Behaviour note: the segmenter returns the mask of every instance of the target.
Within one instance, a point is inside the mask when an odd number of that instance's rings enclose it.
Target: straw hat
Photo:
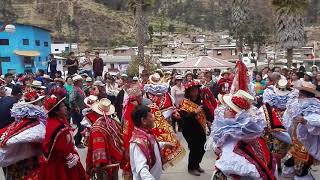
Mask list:
[[[86,78],[90,76],[86,73],[81,73],[80,76],[82,76]]]
[[[285,79],[280,79],[278,82],[276,87],[274,87],[274,91],[277,95],[282,96],[284,96],[290,93],[291,92],[287,89],[288,83],[289,82]]]
[[[44,79],[52,80],[49,75],[45,74],[43,76]]]
[[[159,74],[157,73],[155,73],[149,76],[149,80],[151,84],[160,84],[161,82],[161,78]]]
[[[47,96],[44,101],[43,105],[44,107],[47,111],[47,113],[51,112],[54,108],[58,106],[59,104],[65,100],[65,97],[63,97],[63,98],[59,100],[59,98],[57,96],[53,95],[49,96]]]
[[[24,93],[22,102],[26,103],[31,104],[35,103],[43,99],[46,96],[39,96],[37,92],[35,91],[30,91],[25,93]]]
[[[94,80],[90,77],[87,77],[86,80],[86,82],[92,82]]]
[[[300,90],[306,91],[314,94],[318,97],[320,96],[320,92],[317,90],[316,85],[315,85],[310,82],[303,81],[301,84],[301,86],[295,87],[293,88]]]
[[[185,74],[185,77],[189,75],[192,75],[193,77],[193,73],[191,71],[187,71]]]
[[[76,75],[72,78],[74,82],[81,80],[83,80],[83,79],[80,75]]]
[[[43,84],[39,81],[35,80],[34,80],[31,85],[31,87],[39,89],[46,89],[46,87],[41,85]]]
[[[102,83],[102,81],[96,81],[93,83],[93,87],[94,86],[104,87],[105,85],[106,84]]]
[[[91,107],[92,110],[97,113],[101,115],[111,115],[115,113],[115,107],[112,105],[110,100],[106,98],[104,98],[99,101],[100,102],[95,102]]]
[[[231,73],[227,70],[223,70],[221,74],[222,77],[224,74],[229,74]]]
[[[165,71],[165,73],[163,74],[167,75],[171,75],[171,71]]]
[[[176,75],[175,78],[177,80],[183,80],[183,76],[180,75]]]
[[[54,81],[57,82],[62,82],[64,85],[65,81],[65,80],[61,78],[55,78]]]
[[[140,79],[136,76],[134,76],[133,79],[133,81],[138,81]]]
[[[248,93],[242,90],[239,90],[237,93],[232,96],[233,95],[225,95],[223,96],[223,100],[227,106],[234,110],[234,111],[238,113],[242,111],[242,110],[246,110],[250,109],[251,105],[251,104],[254,100],[254,97],[252,96]]]
[[[305,72],[305,76],[306,75],[310,77],[314,76],[313,75],[312,72]]]
[[[93,95],[91,95],[89,96],[84,99],[84,103],[89,107],[91,107],[94,103],[98,101],[98,97]]]

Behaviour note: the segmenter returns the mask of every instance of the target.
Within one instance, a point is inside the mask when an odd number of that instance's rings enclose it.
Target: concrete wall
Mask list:
[[[16,55],[14,52],[15,50],[26,51],[36,51],[40,52],[40,57],[33,57],[34,62],[34,66],[31,68],[34,73],[38,69],[47,69],[47,65],[48,57],[51,51],[51,37],[50,32],[43,29],[32,26],[16,24],[16,32],[14,33],[0,32],[0,39],[9,39],[9,45],[0,45],[0,57],[10,57],[10,62],[1,62],[1,66],[2,74],[6,73],[10,70],[14,70],[18,73],[23,73],[25,70],[25,66],[23,60],[23,56]],[[29,45],[23,45],[23,39],[29,39]],[[40,46],[36,46],[36,40],[40,40]],[[44,45],[47,41],[48,45],[46,48]],[[2,26],[1,22],[0,26]]]

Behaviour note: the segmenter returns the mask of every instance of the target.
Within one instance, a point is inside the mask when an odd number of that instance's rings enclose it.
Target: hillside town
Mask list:
[[[316,10],[320,4],[315,1],[299,0],[286,1],[272,0],[268,3],[258,0],[235,0],[224,3],[220,0],[182,1],[175,0],[171,2],[155,0],[88,1],[26,2],[4,0],[0,5],[0,115],[0,180],[214,180],[313,180],[320,179],[319,167],[320,153],[320,26],[316,17]],[[66,19],[58,19],[50,5],[60,12],[71,11]],[[109,22],[110,28],[104,29],[106,24],[96,25],[104,20]]]

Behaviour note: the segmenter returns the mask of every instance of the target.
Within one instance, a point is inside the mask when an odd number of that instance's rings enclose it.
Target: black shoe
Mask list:
[[[200,176],[200,172],[199,174],[198,170],[188,170],[188,173],[194,176]]]
[[[80,149],[84,149],[86,147],[82,144],[77,145],[75,146]]]
[[[202,173],[206,172],[200,167],[196,169],[198,172]]]

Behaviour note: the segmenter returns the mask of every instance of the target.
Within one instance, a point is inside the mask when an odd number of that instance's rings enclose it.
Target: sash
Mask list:
[[[293,127],[293,129],[291,135],[293,144],[289,152],[294,158],[296,162],[297,161],[301,162],[305,164],[312,164],[312,158],[309,154],[307,150],[303,145],[298,139],[297,134],[297,128],[298,124],[295,124]]]
[[[184,99],[181,104],[181,105],[180,109],[189,113],[194,113],[198,108],[200,106],[195,103],[187,99]],[[207,121],[204,111],[203,111],[199,113],[196,118],[198,122],[202,127],[205,133],[206,131],[207,125]]]
[[[282,114],[279,114],[279,110],[275,110],[275,108],[272,108],[269,104],[265,104],[263,107],[264,112],[267,125],[268,129],[272,132],[285,132],[286,130],[281,120],[282,116],[279,116]]]
[[[267,180],[274,180],[276,179],[273,172],[275,171],[273,164],[273,160],[272,155],[268,149],[268,148],[265,142],[262,138],[257,138],[257,139],[249,143],[247,143],[243,141],[239,141],[234,150],[234,152],[245,158],[256,167],[262,179]]]
[[[149,167],[149,169],[152,169],[156,162],[156,157],[154,151],[154,144],[157,143],[153,135],[148,133],[143,130],[135,127],[132,133],[132,137],[130,141],[130,143],[134,143],[138,145],[142,152],[145,156],[147,160],[147,163]],[[159,145],[158,146],[159,148]]]
[[[156,104],[150,104],[149,107],[151,108],[151,112],[154,114],[155,120],[154,122],[155,126],[152,130],[152,131],[155,136],[157,141],[160,142],[169,142],[173,144],[175,144],[175,146],[171,148],[165,148],[161,149],[161,153],[163,165],[164,168],[167,168],[168,166],[172,166],[182,159],[186,153],[185,149],[183,147],[179,141],[171,125],[167,122],[162,113]]]

